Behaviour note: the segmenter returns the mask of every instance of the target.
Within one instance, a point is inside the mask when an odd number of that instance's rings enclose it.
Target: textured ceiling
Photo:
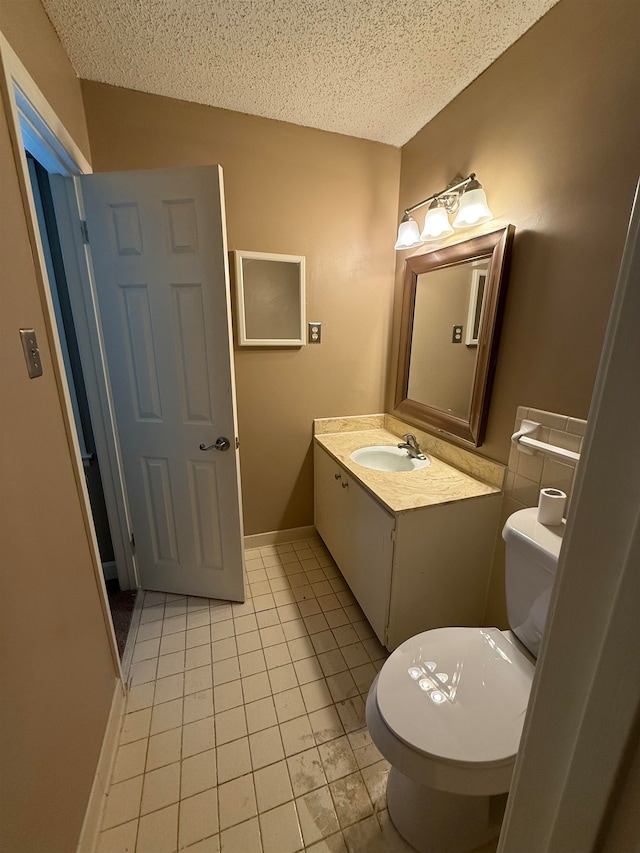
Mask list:
[[[547,11],[558,0],[42,0],[79,77],[119,86],[374,140],[400,146],[408,140]]]

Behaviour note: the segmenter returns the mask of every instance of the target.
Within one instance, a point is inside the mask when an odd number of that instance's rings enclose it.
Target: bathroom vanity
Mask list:
[[[391,650],[412,635],[435,627],[481,625],[499,520],[503,467],[421,432],[387,415],[314,421],[315,525],[380,641]],[[420,445],[431,461],[427,467],[410,471],[380,471],[364,467],[351,459],[351,454],[362,447],[381,446],[397,447],[404,432],[418,433]],[[451,462],[442,460],[448,454]]]

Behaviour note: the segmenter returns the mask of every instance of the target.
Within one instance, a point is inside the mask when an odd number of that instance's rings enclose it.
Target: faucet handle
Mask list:
[[[406,448],[409,454],[412,458],[425,459],[427,458],[422,452],[420,448],[415,435],[411,433],[408,433],[403,436],[406,443],[397,445],[400,448]]]

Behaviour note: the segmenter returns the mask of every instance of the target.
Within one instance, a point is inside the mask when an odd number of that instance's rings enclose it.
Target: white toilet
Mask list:
[[[537,508],[516,511],[507,521],[502,534],[506,544],[506,590],[508,618],[514,633],[493,628],[440,628],[421,633],[404,642],[390,655],[371,687],[365,713],[370,734],[378,749],[391,765],[387,791],[389,815],[399,832],[419,853],[466,853],[498,836],[526,712],[536,656],[539,650],[565,524],[550,528],[537,522]]]

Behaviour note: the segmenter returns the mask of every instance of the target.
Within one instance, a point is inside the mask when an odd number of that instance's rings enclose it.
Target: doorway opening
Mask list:
[[[118,574],[101,473],[75,325],[52,196],[49,173],[33,153],[25,149],[30,181],[51,292],[65,372],[69,388],[75,428],[78,440],[101,563],[119,654],[122,660],[137,591],[121,589]]]
[[[32,153],[26,151],[27,161],[39,228],[51,290],[66,375],[69,387],[75,424],[101,562],[119,654],[122,659],[136,596],[136,590],[125,590],[120,587],[99,462],[91,419],[87,394],[60,243],[48,172]]]

